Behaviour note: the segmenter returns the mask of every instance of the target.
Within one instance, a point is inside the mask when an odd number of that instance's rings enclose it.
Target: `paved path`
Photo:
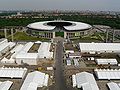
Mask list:
[[[55,64],[55,69],[56,67],[54,74],[55,72],[55,90],[68,90],[66,84],[64,76],[64,72],[63,69],[64,71],[63,60],[63,42],[62,41],[58,41],[56,46],[56,50],[55,61],[56,59]]]

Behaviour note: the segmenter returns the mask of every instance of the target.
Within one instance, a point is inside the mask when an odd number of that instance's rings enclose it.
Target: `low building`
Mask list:
[[[23,64],[36,65],[37,65],[37,63],[39,59],[38,58],[38,54],[36,53],[20,53],[16,55],[15,58],[16,63],[20,65]]]

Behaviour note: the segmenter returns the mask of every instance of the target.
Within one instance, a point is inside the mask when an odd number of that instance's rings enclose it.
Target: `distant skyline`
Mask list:
[[[83,10],[98,11],[120,11],[120,0],[0,0],[0,10]]]

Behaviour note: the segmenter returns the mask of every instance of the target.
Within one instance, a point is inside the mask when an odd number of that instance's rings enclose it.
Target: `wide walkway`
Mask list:
[[[64,72],[63,69],[64,71],[63,62],[63,41],[58,41],[56,46],[56,50],[55,55],[56,53],[55,58],[55,73],[54,71],[55,77],[55,90],[68,90],[66,84],[64,76]]]

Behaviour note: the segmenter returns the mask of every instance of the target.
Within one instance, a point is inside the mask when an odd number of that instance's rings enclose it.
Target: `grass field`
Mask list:
[[[75,39],[70,39],[73,40],[75,42],[104,42],[105,35],[102,33],[93,33],[95,34],[84,36],[79,37],[81,38]]]
[[[27,35],[25,32],[17,32],[16,34],[15,32],[14,39],[16,41],[33,41],[31,40],[35,41],[39,41],[37,40],[44,41],[49,41],[51,39],[40,38]],[[9,40],[11,40],[11,37],[9,37]]]

